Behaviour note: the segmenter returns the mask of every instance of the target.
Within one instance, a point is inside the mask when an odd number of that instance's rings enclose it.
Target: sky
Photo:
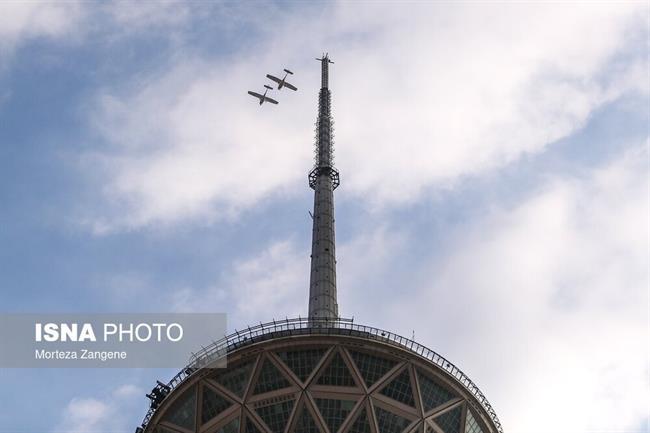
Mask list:
[[[342,182],[335,194],[340,315],[415,339],[451,360],[472,378],[492,403],[507,433],[648,433],[650,397],[649,279],[649,5],[645,2],[221,2],[4,2],[0,3],[0,299],[2,312],[227,312],[230,329],[307,313],[312,194],[306,178],[311,167],[320,69],[314,58],[329,51],[336,159]],[[132,432],[149,407],[144,394],[175,371],[148,369],[0,369],[0,432]],[[280,105],[259,107],[245,91],[262,89],[265,73],[277,73],[291,68],[298,93],[272,91]]]

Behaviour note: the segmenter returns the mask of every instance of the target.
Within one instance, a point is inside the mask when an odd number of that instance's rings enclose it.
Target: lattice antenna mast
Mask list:
[[[309,174],[309,185],[314,191],[314,204],[309,301],[309,319],[333,319],[338,318],[338,311],[336,277],[334,210],[333,192],[339,185],[339,174],[333,164],[333,123],[330,110],[331,102],[331,94],[328,88],[328,72],[329,64],[333,63],[326,54],[319,58],[315,59],[321,62],[321,87],[319,95],[318,117],[316,123],[315,156],[315,166]]]

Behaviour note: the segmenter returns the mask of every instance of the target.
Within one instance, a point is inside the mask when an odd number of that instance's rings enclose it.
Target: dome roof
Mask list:
[[[257,327],[227,338],[195,357],[190,367],[179,373],[178,380],[169,384],[175,388],[145,420],[146,431],[161,433],[290,433],[496,433],[501,431],[498,421],[487,401],[469,379],[445,359],[412,341],[387,332],[342,321],[336,321],[336,326],[313,327],[313,322],[297,319]],[[196,368],[212,354],[228,346],[227,368]]]

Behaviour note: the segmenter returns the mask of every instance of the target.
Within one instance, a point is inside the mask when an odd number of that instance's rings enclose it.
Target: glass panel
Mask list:
[[[418,370],[418,379],[424,407],[424,410],[427,411],[449,401],[454,398],[454,395],[449,391],[439,385],[430,378]]]
[[[410,376],[408,369],[404,369],[398,376],[385,387],[381,391],[382,394],[402,403],[415,407],[415,402],[413,397],[413,393],[410,381]]]
[[[271,391],[291,386],[289,382],[273,364],[269,359],[265,359],[256,384],[253,394],[258,394]]]
[[[255,410],[273,433],[282,433],[284,430],[294,405],[294,400],[289,400],[258,408]]]
[[[242,398],[250,377],[254,364],[254,360],[251,360],[233,368],[229,368],[218,372],[215,376],[216,381],[230,391],[241,398]]]
[[[379,407],[375,407],[375,412],[377,419],[379,433],[402,433],[411,422],[405,418],[387,411]]]
[[[303,383],[306,380],[310,374],[314,369],[324,354],[326,349],[307,349],[292,351],[284,351],[276,352],[277,354],[282,360],[296,375]]]
[[[434,419],[437,425],[441,427],[445,433],[460,433],[461,421],[462,406],[459,406],[454,409],[450,410],[439,416]]]
[[[336,433],[340,426],[350,413],[355,405],[355,401],[346,400],[324,399],[320,399],[316,398],[315,401],[318,408],[325,421],[330,433]]]
[[[239,431],[239,417],[236,417],[224,426],[219,429],[216,433],[238,433]]]
[[[215,417],[233,404],[218,394],[207,386],[203,386],[202,395],[201,420],[201,424],[204,424]]]
[[[367,386],[371,386],[397,364],[398,362],[361,352],[349,351],[350,354],[361,374]]]
[[[348,431],[348,433],[370,433],[371,430],[366,410],[364,407]]]
[[[246,432],[244,433],[261,433],[260,431],[254,423],[247,417],[246,418],[245,427],[244,431]]]
[[[483,433],[482,429],[479,427],[478,423],[475,419],[470,410],[468,408],[466,418],[465,433]]]
[[[196,402],[196,388],[192,388],[179,397],[166,412],[164,415],[163,420],[184,428],[190,430],[194,430],[195,426]]]
[[[352,387],[357,386],[350,372],[341,355],[337,352],[332,358],[330,363],[318,379],[317,384],[322,385],[345,386]]]
[[[293,433],[320,433],[317,425],[307,408],[303,406],[300,414],[297,419]]]
[[[165,427],[161,426],[157,426],[155,431],[157,432],[155,433],[178,433],[175,431],[173,431]]]

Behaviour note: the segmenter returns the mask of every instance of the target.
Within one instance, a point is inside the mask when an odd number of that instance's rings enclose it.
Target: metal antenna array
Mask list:
[[[334,216],[334,207],[333,192],[340,184],[339,173],[333,165],[333,122],[331,116],[331,94],[328,88],[329,64],[333,63],[325,53],[321,58],[315,59],[321,62],[321,88],[319,92],[318,117],[316,122],[315,165],[309,174],[309,186],[315,191],[314,200],[310,283],[309,306],[309,319],[338,319],[338,306],[337,299]]]

